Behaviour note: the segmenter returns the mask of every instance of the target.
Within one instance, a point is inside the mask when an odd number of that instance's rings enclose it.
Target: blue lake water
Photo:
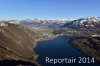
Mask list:
[[[64,36],[61,36],[57,37],[51,40],[46,40],[37,42],[37,47],[36,45],[35,52],[39,55],[38,62],[39,60],[39,64],[41,64],[43,66],[65,66],[68,64],[64,63],[59,64],[58,62],[58,64],[46,63],[45,59],[46,61],[46,57],[59,59],[60,58],[70,58],[75,57],[73,58],[83,57],[87,57],[87,56],[76,48],[71,45],[68,41],[69,41],[70,37]],[[77,60],[79,61],[78,58]]]

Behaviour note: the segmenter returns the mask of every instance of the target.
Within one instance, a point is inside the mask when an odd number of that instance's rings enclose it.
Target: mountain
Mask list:
[[[50,27],[57,27],[62,26],[67,22],[69,21],[67,21],[62,19],[58,19],[52,20],[54,19],[50,20],[45,20],[41,19],[43,20],[39,19],[32,19],[34,20],[30,19],[27,19],[23,20],[6,20],[0,21],[0,23],[4,22],[3,23],[7,22],[13,24],[17,24],[27,27],[27,26],[34,27],[39,27],[43,26]]]
[[[25,19],[27,20],[22,20],[20,21],[20,25],[25,26],[30,26],[37,27],[42,26],[55,27],[61,26],[65,24],[67,22],[63,20],[41,20],[35,19],[33,20],[29,19]]]
[[[0,63],[5,63],[3,62],[7,63],[5,62],[11,62],[12,64],[17,63],[15,64],[20,64],[25,65],[22,63],[26,63],[26,64],[30,63],[29,65],[33,64],[34,65],[38,64],[37,61],[37,55],[35,53],[33,48],[35,47],[37,37],[36,39],[36,35],[38,35],[34,32],[33,32],[26,28],[22,27],[18,25],[8,23],[4,22],[6,23],[1,23],[0,21]],[[19,62],[20,61],[22,62]]]
[[[64,25],[62,26],[64,27],[77,28],[100,28],[100,17],[85,17],[87,18],[82,18],[75,20],[71,21],[68,23],[67,23]]]

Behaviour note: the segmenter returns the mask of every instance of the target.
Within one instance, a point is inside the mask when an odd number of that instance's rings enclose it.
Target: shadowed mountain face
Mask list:
[[[36,60],[37,55],[35,53],[33,49],[35,46],[35,39],[36,41],[35,34],[36,36],[35,32],[31,32],[31,31],[22,27],[21,26],[8,23],[4,23],[7,25],[4,25],[0,26],[0,61],[7,60],[17,60],[15,61],[19,60],[27,62],[36,63],[37,63]]]
[[[5,66],[38,66],[32,63],[19,60],[3,60],[5,61],[0,61],[0,65]]]

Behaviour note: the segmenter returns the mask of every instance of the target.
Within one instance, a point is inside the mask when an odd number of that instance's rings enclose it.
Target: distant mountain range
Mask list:
[[[21,20],[20,23],[21,25],[26,26],[36,26],[37,27],[42,26],[55,27],[61,26],[65,24],[66,22],[67,21],[59,20],[40,20],[34,19],[36,20],[25,19],[27,20]]]
[[[84,18],[81,18],[76,20],[70,21],[70,22],[65,24],[64,26],[63,24],[63,27],[76,28],[100,28],[100,17],[88,17]]]
[[[66,21],[68,20],[42,20],[36,19],[30,20],[32,19],[20,20],[10,20],[4,21],[0,21],[0,23],[7,22],[15,24],[18,24],[24,26],[36,27],[43,26],[54,27],[58,27],[63,26],[61,27],[75,28],[100,28],[100,17],[86,17],[84,18],[79,18],[81,19]]]
[[[37,27],[42,26],[55,27],[62,26],[68,21],[62,20],[57,20],[59,19],[53,20],[47,20],[33,19],[34,20],[30,19],[27,19],[23,20],[12,20],[0,21],[0,23],[5,22],[13,23],[14,24],[18,24],[24,26]]]

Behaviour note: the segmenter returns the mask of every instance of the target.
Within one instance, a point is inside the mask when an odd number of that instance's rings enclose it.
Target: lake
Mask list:
[[[68,41],[70,40],[70,37],[66,36],[61,36],[57,37],[51,40],[47,40],[39,41],[37,43],[37,47],[36,45],[35,52],[39,55],[38,60],[40,65],[41,64],[43,66],[66,66],[67,64],[71,64],[69,63],[55,63],[57,64],[51,63],[46,63],[46,57],[48,57],[53,59],[57,58],[55,59],[70,58],[68,59],[72,58],[76,58],[76,62],[80,61],[79,60],[79,57],[87,57],[84,53],[80,52],[77,48],[73,47]],[[75,64],[74,62],[73,64]]]

